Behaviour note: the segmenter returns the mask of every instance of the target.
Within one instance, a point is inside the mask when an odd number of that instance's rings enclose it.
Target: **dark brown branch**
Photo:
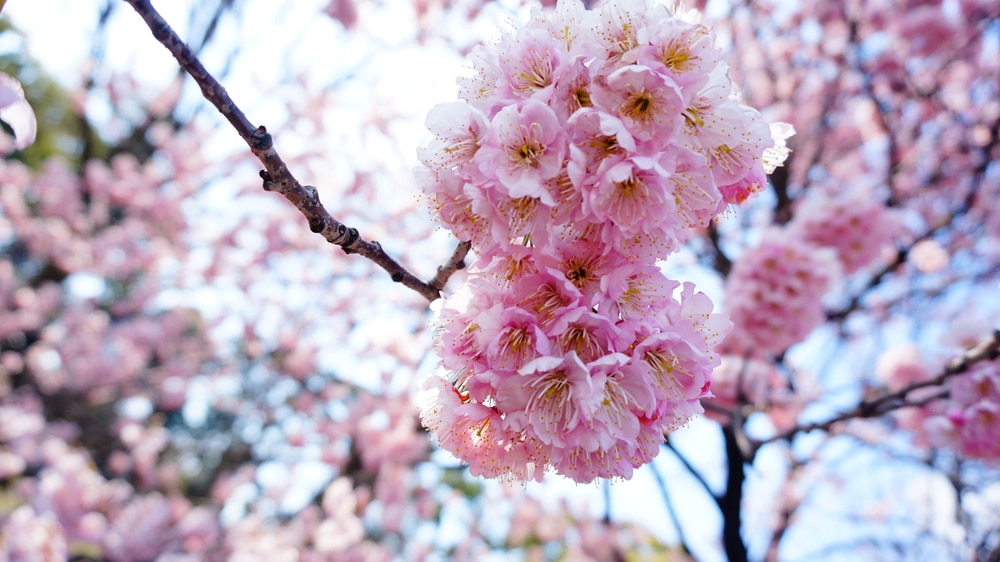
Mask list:
[[[906,263],[910,247],[900,248],[897,252],[895,258],[884,266],[876,273],[871,277],[865,287],[851,298],[847,304],[838,310],[826,312],[828,321],[836,321],[844,319],[859,308],[863,299],[869,294],[870,290],[878,286],[899,267]],[[933,235],[933,231],[918,237],[914,240],[913,245],[922,240],[928,239]]]
[[[229,96],[225,89],[204,67],[193,52],[151,5],[150,0],[126,0],[143,19],[156,39],[168,49],[182,67],[198,84],[205,99],[212,103],[236,130],[265,168],[261,173],[264,189],[281,194],[299,210],[307,220],[310,230],[322,235],[329,242],[339,246],[348,254],[356,253],[372,261],[389,273],[392,279],[419,293],[430,301],[437,300],[449,274],[460,267],[464,254],[461,243],[452,259],[438,270],[438,274],[429,282],[425,283],[407,270],[385,252],[378,242],[363,239],[357,230],[340,222],[330,215],[321,202],[316,187],[301,184],[293,175],[274,147],[271,136],[263,126],[254,126]]]
[[[776,198],[774,213],[774,223],[780,225],[787,224],[792,218],[792,205],[793,201],[789,194],[789,169],[791,165],[791,155],[784,164],[773,171],[769,178],[771,187],[775,194]]]
[[[911,384],[902,389],[860,402],[856,407],[825,421],[798,426],[762,441],[752,442],[752,451],[756,452],[763,445],[771,442],[790,439],[798,434],[819,430],[828,431],[833,425],[847,420],[878,417],[897,409],[910,406],[920,405],[942,396],[936,395],[920,402],[907,401],[907,396],[916,389],[938,386],[954,376],[965,372],[976,363],[995,360],[1000,356],[1000,330],[996,330],[986,340],[951,360],[937,376],[929,380]]]
[[[712,256],[714,269],[718,272],[723,279],[728,276],[732,268],[732,262],[722,249],[721,244],[720,234],[714,221],[709,224],[706,233],[713,252]]]

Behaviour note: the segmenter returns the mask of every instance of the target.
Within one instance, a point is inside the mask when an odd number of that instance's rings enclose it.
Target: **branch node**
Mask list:
[[[267,132],[265,127],[261,124],[254,132],[252,136],[253,148],[257,150],[270,150],[273,146],[273,141],[271,136]]]
[[[275,188],[275,183],[270,173],[266,170],[262,170],[258,173],[263,181],[263,186],[262,186],[265,191],[273,191]]]
[[[397,282],[398,283],[403,281],[404,275],[400,272],[396,272],[391,275],[392,282]]]
[[[346,226],[343,224],[339,224],[337,228],[337,239],[335,243],[339,245],[347,255],[357,252],[350,247],[359,239],[359,234],[356,228]]]
[[[327,223],[326,218],[322,216],[315,216],[309,219],[309,227],[312,233],[318,233],[322,232],[325,228]]]

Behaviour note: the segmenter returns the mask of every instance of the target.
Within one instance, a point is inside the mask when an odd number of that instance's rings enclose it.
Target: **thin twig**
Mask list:
[[[462,241],[457,246],[452,255],[447,262],[438,268],[438,271],[434,278],[427,282],[428,286],[440,292],[448,280],[456,271],[464,268],[466,264],[464,260],[471,248],[471,243],[467,241]]]
[[[181,66],[198,84],[205,99],[212,103],[236,130],[265,168],[260,172],[264,189],[279,193],[295,206],[307,219],[310,230],[320,234],[331,243],[339,246],[348,254],[356,253],[372,261],[389,273],[392,279],[419,293],[430,301],[437,299],[449,275],[461,267],[467,249],[467,245],[461,243],[450,261],[439,269],[437,275],[429,282],[422,281],[387,254],[378,242],[364,240],[356,229],[343,224],[330,215],[320,201],[317,189],[309,185],[302,185],[293,175],[275,149],[271,136],[263,126],[254,126],[229,96],[225,89],[205,68],[194,53],[152,6],[150,0],[126,0],[143,19],[156,39],[167,48]]]
[[[719,498],[709,485],[700,472],[698,472],[686,457],[670,442],[668,437],[663,444],[671,451],[684,467],[695,479],[713,500],[721,510],[721,506]]]
[[[662,475],[653,462],[649,467],[664,500],[665,506],[672,521],[676,532],[678,536],[678,540],[682,548],[685,553],[691,553],[690,544],[680,522],[680,518],[675,506],[670,495],[665,481]]]

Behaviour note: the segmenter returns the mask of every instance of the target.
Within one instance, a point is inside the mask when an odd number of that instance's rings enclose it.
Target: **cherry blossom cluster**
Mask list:
[[[726,342],[727,349],[734,354],[777,354],[803,339],[826,319],[821,301],[841,269],[834,250],[815,246],[799,238],[788,236],[784,230],[773,230],[765,235],[761,243],[747,250],[736,263],[726,281],[726,297],[727,311],[735,327]]]
[[[845,274],[852,274],[873,262],[890,243],[899,230],[899,221],[884,204],[862,190],[854,190],[841,193],[836,196],[818,195],[807,197],[796,209],[795,217],[790,226],[790,236],[803,239],[817,246],[835,249]]]
[[[152,560],[167,552],[205,552],[216,547],[221,530],[213,508],[195,506],[182,496],[167,497],[158,492],[141,493],[122,479],[108,480],[98,472],[89,456],[81,450],[72,448],[63,440],[76,430],[67,423],[45,425],[41,402],[28,394],[0,402],[0,440],[11,447],[0,456],[0,478],[17,477],[28,462],[31,467],[41,467],[35,477],[19,479],[15,499],[19,495],[27,500],[0,522],[0,557],[6,554],[10,560],[66,560],[83,545],[102,553],[104,559],[115,561]]]
[[[924,423],[931,444],[956,450],[966,457],[987,460],[995,464],[1000,462],[1000,442],[997,438],[997,430],[1000,425],[1000,363],[991,361],[979,363],[970,368],[969,372],[950,379],[948,385],[948,397],[940,407],[941,413],[927,418]]]
[[[995,464],[1000,463],[1000,443],[995,436],[1000,425],[1000,364],[995,360],[975,363],[965,372],[947,378],[940,386],[935,384],[917,388],[907,393],[906,399],[921,405],[917,408],[906,408],[893,412],[897,426],[913,432],[918,444],[951,449],[970,459],[980,459]],[[889,349],[880,356],[876,373],[890,391],[899,391],[912,385],[931,381],[934,375],[928,367],[928,362],[916,344],[910,343]]]
[[[727,351],[739,355],[779,354],[792,345],[801,341],[826,320],[822,299],[840,276],[856,273],[876,261],[891,245],[894,237],[902,231],[899,218],[884,204],[865,191],[851,190],[835,194],[825,193],[822,187],[816,187],[795,206],[795,216],[787,226],[775,228],[765,233],[761,241],[741,255],[726,281],[726,307],[735,327],[726,342]]]
[[[420,416],[444,448],[469,463],[473,475],[539,480],[548,469],[583,482],[599,477],[629,477],[633,469],[653,459],[663,435],[702,411],[700,399],[709,395],[709,375],[719,361],[713,350],[730,325],[693,286],[666,279],[657,265],[732,203],[741,203],[764,187],[766,174],[785,159],[789,127],[769,127],[755,110],[737,102],[712,31],[678,12],[640,0],[606,3],[598,12],[585,9],[579,1],[565,0],[490,46],[481,46],[471,53],[475,76],[459,79],[461,101],[436,106],[426,120],[434,139],[420,151],[422,186],[441,222],[472,247],[479,257],[466,288],[443,303],[439,353],[450,378],[433,376],[424,383]]]

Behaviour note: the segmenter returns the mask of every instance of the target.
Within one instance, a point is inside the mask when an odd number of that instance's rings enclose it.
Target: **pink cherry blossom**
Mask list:
[[[681,88],[670,78],[658,74],[648,67],[637,65],[623,67],[610,74],[604,82],[599,82],[598,87],[592,94],[596,103],[622,120],[628,129],[636,138],[653,146],[663,146],[671,139],[682,123],[681,113],[686,104]]]
[[[547,30],[527,28],[511,40],[511,44],[499,54],[499,64],[501,79],[498,96],[512,100],[532,98],[546,104],[551,101],[556,83],[563,73],[562,67],[567,63],[563,44]]]
[[[457,102],[451,102],[434,107],[428,114],[425,123],[426,127],[435,135],[433,140],[425,147],[418,148],[418,156],[424,165],[433,170],[461,167],[471,161],[483,141],[487,128],[486,117],[468,104]]]
[[[891,391],[897,391],[910,385],[928,380],[931,376],[930,366],[920,350],[919,346],[913,342],[908,342],[888,349],[881,354],[877,360],[875,373],[878,379],[884,383]]]
[[[664,222],[676,222],[674,213],[671,208],[673,202],[669,195],[666,178],[671,174],[662,168],[656,161],[641,157],[633,157],[609,167],[600,177],[599,181],[593,186],[585,203],[585,207],[596,222],[610,222],[624,236],[644,231],[654,231]]]
[[[326,553],[344,552],[361,541],[364,537],[364,531],[363,522],[356,516],[357,501],[348,478],[340,476],[328,485],[322,496],[322,505],[326,518],[316,527],[315,532],[316,550]]]
[[[112,518],[107,531],[102,540],[105,555],[111,560],[120,561],[143,559],[156,559],[159,555],[178,547],[177,542],[179,538],[174,533],[175,519],[174,510],[167,499],[157,494],[152,494],[135,498]]]
[[[521,106],[512,105],[502,108],[490,122],[490,131],[475,157],[482,174],[495,177],[505,194],[513,198],[526,197],[543,197],[545,180],[555,177],[560,171],[566,151],[566,136],[556,116],[549,107],[532,98]]]
[[[925,417],[924,427],[930,442],[935,445],[952,448],[969,458],[982,459],[994,464],[1000,462],[1000,447],[995,437],[1000,424],[1000,365],[995,361],[977,363],[967,372],[949,379],[948,383],[949,395],[942,405],[932,405],[932,411],[940,412]]]
[[[875,261],[886,247],[891,247],[892,240],[899,230],[898,221],[884,205],[858,191],[848,191],[833,197],[817,196],[808,198],[796,211],[794,220],[791,224],[792,234],[820,246],[832,248],[836,251],[845,273],[853,273]]]
[[[773,232],[758,245],[749,249],[734,268],[726,282],[727,311],[734,324],[733,331],[725,345],[738,353],[780,353],[790,346],[805,339],[825,318],[822,303],[823,297],[839,273],[839,265],[832,250],[817,247],[795,238],[783,237],[777,232]]]
[[[707,82],[709,74],[722,62],[722,54],[715,43],[715,38],[710,28],[700,24],[695,24],[678,18],[669,20],[664,24],[649,28],[648,43],[636,48],[634,56],[638,64],[642,64],[670,77],[683,89],[696,92]]]
[[[549,354],[551,347],[549,340],[538,324],[538,318],[519,307],[502,309],[498,318],[499,324],[495,330],[496,335],[491,337],[489,327],[485,331],[484,337],[490,338],[486,350],[487,358],[494,369],[500,369],[515,372],[534,359]]]
[[[14,132],[15,141],[14,146],[20,150],[25,148],[34,142],[37,131],[37,124],[34,112],[25,98],[24,92],[19,82],[7,74],[0,73],[0,120],[8,124]]]
[[[600,390],[604,380],[592,378],[590,370],[573,351],[563,357],[542,357],[530,362],[520,369],[517,376],[506,379],[497,394],[498,406],[509,412],[519,412],[512,422],[514,428],[521,425],[544,444],[559,447],[568,446],[567,439],[571,439],[578,425],[586,423],[594,414],[602,397]],[[524,419],[520,419],[522,410]]]
[[[54,514],[50,512],[37,513],[29,506],[25,505],[14,510],[7,519],[3,528],[0,532],[0,555],[5,560],[31,562],[51,562],[68,559],[68,543]]]
[[[673,2],[544,0],[545,9],[518,2],[318,2],[314,20],[252,0],[255,15],[270,10],[266,51],[284,56],[276,73],[268,56],[228,43],[252,31],[224,5],[205,52],[233,54],[222,81],[251,117],[266,125],[289,170],[314,185],[324,206],[423,280],[448,259],[456,237],[473,247],[448,284],[451,262],[429,286],[438,316],[426,328],[424,303],[362,258],[333,252],[276,193],[261,193],[258,162],[220,118],[192,108],[188,81],[167,68],[165,85],[120,57],[83,54],[82,75],[61,73],[55,86],[34,59],[34,34],[64,28],[58,14],[30,18],[31,3],[11,2],[13,60],[29,92],[44,85],[44,140],[20,154],[33,118],[20,87],[0,78],[0,154],[0,298],[0,559],[221,560],[653,559],[658,558],[801,559],[848,551],[894,552],[899,558],[990,556],[997,544],[992,482],[997,462],[996,293],[1000,252],[996,0],[889,0],[855,3],[692,2],[705,19]],[[624,479],[587,507],[548,501],[525,500],[538,486],[498,486],[481,479],[540,480],[553,473],[583,482]],[[469,54],[457,101],[431,109],[413,183],[413,144],[439,70]],[[116,14],[106,26],[91,17],[69,22],[114,51],[123,38]],[[650,475],[664,477],[654,505],[620,500]],[[703,505],[723,520],[720,541],[690,526]],[[679,520],[664,536],[651,508],[672,502]],[[918,542],[864,533],[872,520]],[[412,408],[410,375],[432,371]],[[483,29],[529,14],[492,40]],[[809,533],[832,519],[846,533]],[[735,327],[712,301],[720,291]],[[604,492],[603,484],[573,489],[573,495]],[[440,447],[431,447],[417,420],[431,430]],[[711,420],[683,427],[703,409]],[[852,501],[829,511],[829,498]]]

